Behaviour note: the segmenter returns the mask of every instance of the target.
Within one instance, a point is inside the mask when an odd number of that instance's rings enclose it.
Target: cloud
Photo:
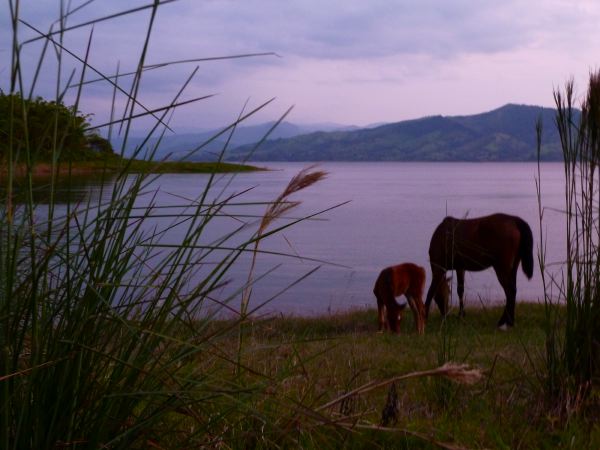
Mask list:
[[[476,112],[511,101],[534,101],[541,85],[559,83],[571,73],[579,78],[598,62],[600,38],[596,30],[600,17],[600,5],[594,1],[546,0],[370,0],[243,0],[182,0],[162,6],[155,21],[146,64],[194,58],[274,51],[282,57],[265,57],[176,65],[145,73],[141,91],[144,103],[153,108],[167,104],[197,64],[200,69],[183,98],[219,93],[219,97],[188,108],[176,118],[194,125],[200,120],[211,126],[234,119],[247,98],[257,104],[273,96],[281,99],[283,111],[289,104],[297,104],[295,115],[305,121],[331,121],[363,124],[378,121],[390,121],[425,114],[461,112]],[[121,72],[135,70],[150,16],[149,10],[95,25],[90,64],[107,75],[113,74],[119,61]],[[151,0],[96,0],[70,17],[68,23],[73,25],[123,10],[149,4]],[[45,32],[58,14],[59,1],[22,2],[22,17]],[[0,7],[0,87],[6,89],[10,72],[10,26],[6,3]],[[106,117],[113,90],[107,82],[85,87],[85,106],[99,118]],[[56,85],[56,58],[50,50],[38,87],[39,95],[52,96]],[[84,55],[90,26],[66,33],[65,45],[79,55]],[[32,74],[42,42],[23,47],[26,71]],[[71,68],[81,66],[67,56],[63,61],[63,83]],[[21,26],[23,40],[35,34]],[[129,89],[131,77],[122,79],[122,87]],[[85,79],[98,77],[90,69]]]
[[[185,18],[167,12],[164,23],[167,30],[176,24],[182,39],[193,39],[193,44],[205,52],[214,49],[221,52],[227,49],[239,52],[260,51],[275,51],[286,56],[331,59],[359,59],[401,55],[427,54],[439,58],[450,58],[470,53],[486,53],[506,51],[531,45],[549,30],[558,34],[565,28],[573,32],[577,27],[588,28],[598,17],[598,9],[589,5],[585,15],[581,14],[578,6],[567,6],[562,2],[536,2],[521,0],[491,1],[461,0],[449,2],[437,0],[407,1],[374,0],[367,2],[360,0],[331,1],[297,0],[283,2],[276,0],[257,0],[242,2],[227,1],[197,2],[188,5]]]

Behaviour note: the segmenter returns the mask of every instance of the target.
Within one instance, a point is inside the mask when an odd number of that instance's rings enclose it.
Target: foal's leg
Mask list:
[[[508,270],[504,270],[494,267],[496,273],[499,281],[503,288],[506,296],[506,305],[503,313],[498,323],[498,327],[505,330],[509,327],[515,326],[514,325],[516,290],[516,277],[517,267]]]
[[[387,321],[385,317],[386,311],[385,303],[383,298],[381,298],[381,295],[376,295],[377,300],[378,314],[378,332],[383,332],[387,327]]]
[[[459,317],[465,317],[464,302],[464,284],[465,270],[456,270],[457,278],[457,291],[459,298]]]
[[[425,313],[423,303],[421,299],[417,297],[413,297],[406,295],[407,300],[413,314],[414,319],[417,333],[420,335],[424,334],[425,322]]]
[[[393,296],[387,298],[386,305],[389,327],[390,331],[399,335],[400,331],[401,311],[400,306],[396,302]]]

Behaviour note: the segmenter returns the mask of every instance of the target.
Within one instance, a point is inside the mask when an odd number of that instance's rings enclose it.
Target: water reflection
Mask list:
[[[33,183],[31,191],[34,204],[41,205],[48,205],[52,199],[54,204],[64,205],[84,202],[89,200],[93,201],[98,199],[102,195],[109,191],[114,182],[115,174],[106,174],[102,175],[94,174],[88,174],[86,175],[75,175],[70,177],[64,176],[53,181],[50,176],[38,176],[32,179]],[[13,204],[24,204],[29,202],[29,190],[27,178],[21,177],[14,180],[13,185],[12,200]],[[5,182],[0,184],[0,194],[1,198],[5,198],[7,191]]]

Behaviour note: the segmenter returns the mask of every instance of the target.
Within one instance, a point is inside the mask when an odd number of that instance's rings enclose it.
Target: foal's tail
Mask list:
[[[532,278],[534,265],[533,250],[533,237],[532,232],[528,224],[520,218],[517,218],[517,225],[521,236],[519,250],[519,255],[521,259],[523,271],[529,280]]]

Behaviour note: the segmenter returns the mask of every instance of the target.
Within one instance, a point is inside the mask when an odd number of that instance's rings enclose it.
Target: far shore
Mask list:
[[[156,161],[134,160],[129,161],[122,159],[116,158],[105,161],[80,161],[69,164],[63,162],[57,166],[45,162],[36,164],[31,171],[33,177],[50,177],[54,171],[59,176],[82,176],[100,174],[107,172],[116,173],[124,169],[131,173],[226,173],[260,171],[269,170],[264,168],[242,164],[215,162],[200,162]],[[13,173],[17,177],[25,176],[28,172],[27,167],[23,164],[15,167]],[[3,165],[0,169],[0,176],[8,174],[7,167]]]

